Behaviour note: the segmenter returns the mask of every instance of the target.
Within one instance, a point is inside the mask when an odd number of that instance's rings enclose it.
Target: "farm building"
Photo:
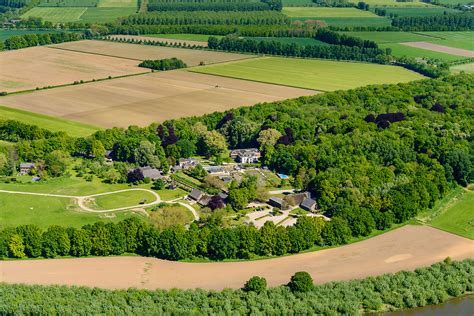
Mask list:
[[[193,200],[198,201],[202,199],[204,195],[205,194],[201,191],[197,189],[192,189],[191,193],[187,197]]]
[[[26,175],[30,174],[33,169],[35,168],[35,164],[33,163],[21,163],[20,166],[20,174],[22,175]]]
[[[160,170],[147,166],[145,167],[143,167],[139,168],[142,173],[144,178],[149,178],[152,180],[154,180],[158,179],[162,177]]]
[[[317,202],[314,200],[310,198],[306,198],[300,205],[300,208],[304,209],[304,210],[312,212],[316,210],[317,210]]]
[[[179,158],[177,166],[181,169],[186,169],[190,168],[195,167],[199,164],[199,161],[197,159],[191,158]]]
[[[236,161],[242,163],[246,164],[249,163],[257,163],[261,155],[260,151],[256,148],[249,148],[247,149],[240,149],[232,150],[230,154],[230,157]]]
[[[284,202],[281,198],[277,197],[271,197],[268,202],[268,204],[274,207],[282,209],[284,208]]]
[[[226,174],[226,172],[222,166],[207,166],[202,168],[207,171],[209,174],[214,175],[222,175]]]

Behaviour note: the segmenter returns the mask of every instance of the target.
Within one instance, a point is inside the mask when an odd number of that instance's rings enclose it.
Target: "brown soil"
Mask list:
[[[175,57],[184,61],[189,66],[194,66],[198,65],[202,62],[206,64],[211,64],[229,61],[251,58],[255,56],[250,55],[190,49],[152,46],[103,41],[87,40],[82,41],[70,42],[51,46],[51,47],[86,53],[96,54],[141,60],[155,60]]]
[[[117,58],[52,49],[47,47],[33,47],[19,50],[0,52],[0,91],[11,92],[32,89],[39,87],[51,86],[67,84],[71,84],[75,81],[106,78],[109,76],[115,77],[129,74],[146,72],[143,68],[139,68],[137,61],[122,59]]]
[[[428,50],[459,56],[468,57],[474,57],[474,51],[466,50],[467,49],[454,48],[442,45],[435,44],[427,42],[406,42],[400,44],[404,45]]]
[[[258,275],[266,278],[270,286],[285,284],[296,271],[306,271],[310,273],[318,284],[336,280],[346,280],[378,275],[405,270],[412,270],[418,267],[427,266],[440,261],[448,256],[456,260],[474,257],[474,241],[426,226],[407,226],[361,242],[337,248],[274,259],[244,262],[210,263],[192,263],[174,262],[142,257],[123,257],[13,261],[0,262],[0,282],[35,284],[59,284],[109,288],[127,288],[131,287],[152,289],[159,288],[203,288],[208,289],[239,288],[252,276]]]
[[[7,96],[2,98],[2,105],[54,116],[66,118],[105,127],[137,125],[143,126],[156,122],[183,117],[222,111],[241,106],[249,106],[261,102],[268,102],[306,95],[313,95],[315,91],[241,80],[188,72],[183,70],[178,70],[116,79],[23,94]]]
[[[167,43],[172,44],[181,44],[194,45],[203,47],[207,47],[208,43],[204,41],[199,41],[187,40],[177,39],[163,38],[148,36],[126,35],[111,35],[110,38],[129,39],[141,40],[148,41],[155,41]]]

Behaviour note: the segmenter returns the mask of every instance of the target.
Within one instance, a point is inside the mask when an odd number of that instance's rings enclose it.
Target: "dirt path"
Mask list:
[[[464,49],[448,47],[449,46],[440,45],[427,42],[405,42],[400,44],[407,46],[438,52],[445,53],[458,56],[469,57],[474,57],[474,51]]]
[[[84,196],[62,195],[44,193],[26,192],[18,191],[0,190],[0,193],[13,194],[23,195],[44,196],[48,197],[69,198],[77,200],[78,205],[83,211],[95,213],[106,213],[127,210],[136,208],[140,208],[152,206],[161,203],[161,199],[159,195],[155,192],[151,190],[139,188],[135,188],[131,189],[127,189],[96,194],[92,195]],[[87,206],[87,201],[93,198],[100,196],[115,194],[129,191],[142,191],[147,192],[155,196],[155,201],[150,203],[137,205],[118,208],[113,209],[99,210],[93,209]]]
[[[454,259],[474,258],[474,241],[426,226],[413,226],[409,225],[364,241],[341,247],[303,254],[260,261],[216,263],[190,263],[166,261],[153,258],[135,257],[121,257],[8,261],[0,262],[0,282],[38,284],[61,284],[108,288],[127,288],[131,287],[152,289],[159,288],[203,288],[208,289],[239,288],[252,276],[258,275],[266,278],[271,287],[287,283],[293,273],[300,271],[309,271],[317,283],[322,283],[335,280],[345,280],[359,278],[404,270],[410,270],[438,262],[449,256]]]

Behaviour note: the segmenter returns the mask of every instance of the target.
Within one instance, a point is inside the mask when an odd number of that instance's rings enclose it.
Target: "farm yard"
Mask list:
[[[142,126],[155,122],[225,110],[240,106],[248,106],[261,102],[266,102],[302,96],[315,94],[315,91],[287,87],[194,73],[180,70],[136,76],[36,92],[32,94],[23,94],[13,95],[2,98],[3,105],[20,109],[73,120],[104,127],[137,125]]]
[[[86,54],[75,52],[44,47],[33,47],[15,51],[10,51],[0,52],[2,63],[2,71],[0,74],[0,91],[13,92],[53,86],[72,84],[81,80],[87,81],[120,76],[142,73],[146,72],[143,68],[139,68],[136,61],[90,54]],[[27,63],[28,67],[23,66]]]
[[[342,89],[348,89],[371,84],[406,82],[423,78],[418,74],[399,67],[382,65],[359,63],[341,62],[320,60],[280,58],[272,57],[263,58],[195,68],[190,69],[196,72],[223,76],[291,86],[322,91],[332,91]]]
[[[59,49],[92,54],[93,55],[102,55],[138,60],[159,59],[175,57],[184,61],[189,66],[195,66],[201,63],[208,64],[218,63],[242,59],[251,58],[255,56],[233,53],[228,53],[209,51],[194,50],[190,49],[166,47],[161,47],[122,43],[103,41],[88,40],[84,41],[72,42],[55,45],[52,47]]]

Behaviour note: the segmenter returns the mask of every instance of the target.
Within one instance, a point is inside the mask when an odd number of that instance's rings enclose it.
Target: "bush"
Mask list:
[[[247,281],[243,288],[244,292],[255,292],[258,294],[263,292],[266,291],[267,286],[267,282],[265,278],[256,276],[254,276]]]
[[[313,280],[311,276],[308,272],[296,272],[291,278],[291,280],[288,285],[292,292],[308,292],[312,290],[314,286],[313,284]]]

